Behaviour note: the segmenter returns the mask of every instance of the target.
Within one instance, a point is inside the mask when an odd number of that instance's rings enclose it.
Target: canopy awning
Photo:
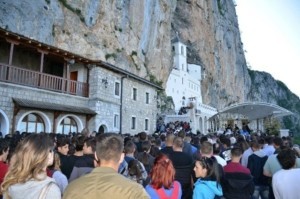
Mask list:
[[[20,107],[27,108],[34,108],[44,110],[60,111],[64,112],[73,113],[84,114],[91,115],[95,115],[98,114],[94,111],[86,107],[74,106],[68,106],[60,104],[50,103],[48,102],[36,101],[25,99],[13,98],[14,103],[18,106]]]
[[[294,114],[290,111],[286,109],[275,104],[273,104],[262,102],[244,102],[246,103],[235,104],[225,108],[221,110],[214,116],[211,118],[215,118],[215,116],[226,114],[234,114],[243,115],[246,119],[251,120],[262,119],[270,116],[279,117],[291,115],[293,115]]]

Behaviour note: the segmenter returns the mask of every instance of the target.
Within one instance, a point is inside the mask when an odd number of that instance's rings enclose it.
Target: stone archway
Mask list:
[[[9,121],[7,116],[0,108],[0,132],[2,132],[2,136],[4,137],[5,135],[9,133]]]
[[[107,127],[105,125],[101,125],[98,130],[98,133],[102,134],[107,132]]]

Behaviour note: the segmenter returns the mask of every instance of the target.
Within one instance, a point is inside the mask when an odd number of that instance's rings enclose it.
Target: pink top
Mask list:
[[[1,161],[0,162],[0,186],[2,183],[4,178],[6,173],[7,173],[8,169],[8,165],[5,163]]]

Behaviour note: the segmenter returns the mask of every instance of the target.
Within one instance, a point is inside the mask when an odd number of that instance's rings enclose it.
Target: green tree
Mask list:
[[[270,134],[268,135],[273,135],[278,136],[280,131],[280,123],[278,119],[271,117],[273,118],[269,118],[264,121],[264,125],[266,133]]]

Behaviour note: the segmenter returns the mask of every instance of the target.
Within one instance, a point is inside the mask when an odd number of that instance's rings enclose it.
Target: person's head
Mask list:
[[[125,145],[124,150],[125,154],[133,154],[135,152],[136,148],[136,146],[134,142],[130,140],[128,140]]]
[[[150,173],[151,183],[150,183],[153,188],[156,189],[163,187],[167,189],[171,188],[173,181],[174,183],[175,174],[175,170],[173,166],[172,162],[166,155],[162,154],[161,154],[157,156],[154,161],[154,164]]]
[[[221,151],[221,147],[219,143],[217,143],[217,142],[213,144],[213,154],[218,155],[219,155]]]
[[[208,141],[208,137],[206,136],[202,136],[200,139],[200,146],[203,142]]]
[[[190,143],[192,139],[190,135],[187,135],[184,139],[185,142]]]
[[[156,138],[155,141],[155,146],[159,147],[160,148],[162,144],[162,140],[160,138]]]
[[[86,138],[84,141],[83,150],[83,154],[94,154],[94,153],[96,149],[96,139],[93,137],[88,137],[90,138]]]
[[[4,193],[12,185],[18,183],[24,183],[31,179],[41,180],[46,178],[46,170],[47,166],[53,165],[53,157],[54,153],[53,149],[54,145],[53,141],[45,134],[31,134],[23,139],[17,146],[11,159],[9,169],[3,182],[2,186]]]
[[[288,148],[281,150],[277,156],[277,158],[283,169],[288,170],[286,169],[290,169],[294,167],[296,163],[296,154],[292,149]]]
[[[58,152],[64,155],[67,155],[69,151],[69,140],[67,138],[60,136],[62,137],[58,137],[57,139],[56,146]]]
[[[268,145],[272,145],[273,143],[273,137],[269,136],[268,137],[267,136],[265,140]]]
[[[81,134],[86,138],[87,138],[91,136],[91,134],[88,128],[84,128],[83,130],[82,128]]]
[[[212,156],[213,157],[198,157],[196,160],[194,169],[195,173],[195,176],[198,178],[210,178],[210,179],[218,182],[219,183],[221,179],[221,175],[222,175],[219,170],[219,167],[216,159]]]
[[[160,138],[162,142],[165,142],[166,136],[164,133],[160,135]]]
[[[148,153],[150,152],[151,145],[150,141],[144,141],[143,143],[142,141],[141,148],[142,146],[142,151]]]
[[[231,149],[231,156],[234,157],[241,157],[243,153],[242,149],[239,147],[235,147]]]
[[[2,138],[0,138],[0,161],[1,161],[5,162],[7,158],[9,151],[9,145],[8,141]]]
[[[252,151],[257,151],[261,149],[261,146],[258,142],[254,141],[250,143],[251,149],[252,147]]]
[[[200,152],[202,156],[211,157],[213,154],[213,146],[210,142],[206,141],[205,141],[201,144],[200,148]]]
[[[184,130],[180,130],[178,133],[178,137],[181,137],[183,140],[185,138],[186,134]]]
[[[142,142],[147,140],[147,133],[145,132],[140,132],[139,135],[139,140]]]
[[[84,136],[77,136],[75,140],[75,150],[78,151],[82,151],[83,150],[84,142],[84,141],[86,137]]]
[[[110,164],[116,167],[116,171],[117,170],[119,165],[123,160],[123,153],[124,145],[122,137],[120,135],[113,133],[104,133],[106,134],[102,134],[97,137],[96,150],[96,159],[101,162],[100,163],[100,167],[104,164]]]
[[[227,137],[226,137],[221,141],[222,143],[224,148],[226,148],[226,149],[230,147],[231,146],[231,142],[229,138]]]
[[[184,145],[183,138],[179,137],[175,137],[173,143],[173,150],[176,151],[182,151]]]
[[[173,144],[174,138],[175,138],[174,134],[170,133],[168,135],[167,133],[166,142],[167,147],[168,146],[172,146]]]
[[[278,137],[275,137],[273,140],[273,146],[276,148],[281,148],[282,144],[283,146],[283,142],[282,138]]]
[[[129,161],[128,166],[128,175],[132,176],[136,176],[136,179],[139,180],[141,179],[142,173],[142,169],[140,163],[137,161],[139,160],[133,159]]]

